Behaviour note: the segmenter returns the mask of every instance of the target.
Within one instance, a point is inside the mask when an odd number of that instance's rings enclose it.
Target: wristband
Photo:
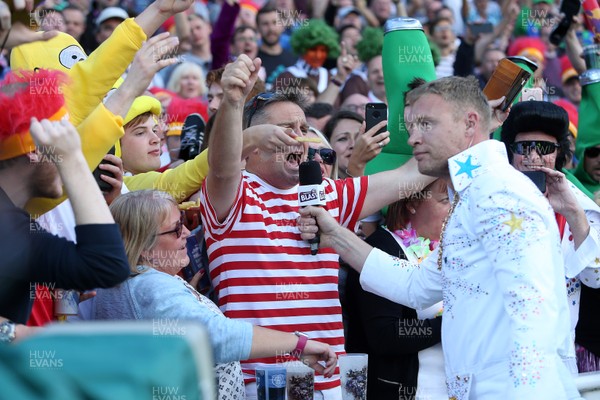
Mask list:
[[[308,335],[305,333],[297,331],[293,333],[298,337],[298,341],[294,350],[290,353],[293,357],[298,358],[301,356],[306,346],[308,339]]]
[[[335,78],[332,78],[330,81],[330,82],[339,87],[340,87],[344,84],[341,81]]]

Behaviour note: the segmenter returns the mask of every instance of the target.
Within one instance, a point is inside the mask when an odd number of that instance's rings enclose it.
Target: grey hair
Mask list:
[[[295,104],[301,108],[304,113],[308,106],[307,98],[300,91],[292,90],[287,90],[285,91],[281,91],[271,92],[274,94],[270,98],[264,101],[257,110],[253,114],[254,103],[257,99],[257,97],[266,94],[262,93],[256,96],[246,103],[244,110],[244,128],[249,128],[249,120],[251,119],[252,125],[257,125],[256,120],[263,120],[266,114],[265,110],[266,106],[276,103],[286,102],[290,102]]]

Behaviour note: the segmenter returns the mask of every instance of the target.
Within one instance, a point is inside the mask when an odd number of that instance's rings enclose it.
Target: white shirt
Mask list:
[[[504,144],[494,140],[488,140],[472,147],[448,160],[451,179],[460,200],[448,223],[443,243],[443,267],[439,272],[437,263],[439,247],[419,267],[374,249],[367,258],[361,274],[361,283],[364,289],[416,309],[423,309],[443,299],[444,305],[442,334],[448,394],[458,399],[580,399],[571,376],[560,358],[567,353],[570,339],[568,307],[565,293],[563,260],[558,229],[553,212],[548,202],[527,177],[508,164]]]
[[[600,288],[600,207],[570,182],[567,182],[581,207],[583,208],[590,227],[589,234],[576,251],[568,222],[565,226],[562,241],[562,248],[565,265],[566,284],[571,322],[571,340],[575,342],[575,329],[578,321],[581,295],[581,285],[583,284],[591,288]],[[577,374],[576,356],[573,348],[566,361],[569,368],[573,374]]]

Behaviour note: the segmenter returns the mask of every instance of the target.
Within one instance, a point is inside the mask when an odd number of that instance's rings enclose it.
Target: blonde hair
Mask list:
[[[324,134],[316,128],[309,126],[309,131],[313,133],[318,137],[319,137],[324,145],[328,148],[333,150],[333,148],[328,140]],[[332,172],[330,177],[328,178],[335,179],[333,180],[338,179],[338,161],[336,156],[336,160],[334,164],[333,166],[332,164]]]
[[[422,96],[428,94],[434,94],[439,96],[445,101],[452,105],[454,113],[453,117],[456,122],[466,109],[474,108],[482,120],[482,126],[486,128],[483,133],[488,134],[487,129],[491,119],[491,113],[487,99],[481,90],[478,81],[474,76],[466,77],[451,76],[428,82],[412,90],[407,94],[406,99],[411,106]]]
[[[167,89],[176,93],[179,94],[181,87],[181,81],[182,77],[188,73],[194,73],[198,77],[200,84],[200,92],[199,96],[203,96],[207,93],[206,83],[205,79],[204,74],[200,66],[192,62],[183,62],[175,68],[170,77],[167,85]]]
[[[158,233],[162,224],[168,217],[173,206],[177,207],[177,203],[169,194],[156,190],[141,190],[123,194],[113,201],[109,207],[115,221],[119,225],[130,267],[131,272],[138,273],[136,267],[142,263],[147,263],[142,253],[151,249],[156,245]]]

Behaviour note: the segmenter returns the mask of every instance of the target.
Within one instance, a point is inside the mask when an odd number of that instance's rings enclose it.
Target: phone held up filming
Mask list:
[[[505,58],[499,62],[483,91],[488,100],[495,100],[504,96],[505,99],[500,107],[502,111],[506,111],[510,106],[519,94],[531,75],[530,73],[515,63]]]

